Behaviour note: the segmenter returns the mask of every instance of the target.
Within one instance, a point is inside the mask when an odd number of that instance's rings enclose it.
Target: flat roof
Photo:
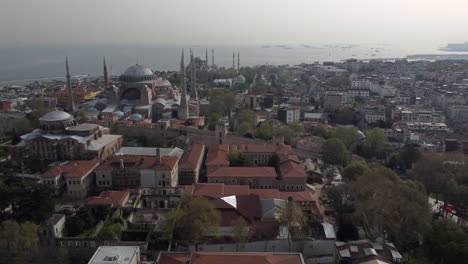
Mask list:
[[[139,247],[135,246],[100,246],[96,251],[93,256],[87,264],[121,264],[132,263],[132,260],[136,257],[139,262],[140,254]]]

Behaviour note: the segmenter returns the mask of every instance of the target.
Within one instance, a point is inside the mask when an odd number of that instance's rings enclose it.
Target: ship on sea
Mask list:
[[[468,42],[463,42],[465,43],[450,43],[445,47],[440,48],[440,50],[447,51],[464,52],[468,52]]]

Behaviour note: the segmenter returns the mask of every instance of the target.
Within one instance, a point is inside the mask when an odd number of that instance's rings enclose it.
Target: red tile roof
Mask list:
[[[287,161],[280,164],[280,170],[281,176],[285,178],[287,177],[292,178],[290,177],[297,178],[307,178],[307,175],[302,165],[294,161],[289,160],[291,161]]]
[[[272,167],[220,167],[216,168],[208,169],[207,174],[207,178],[214,177],[232,177],[253,178],[276,178],[277,176],[275,169]]]
[[[293,159],[294,154],[291,146],[282,144],[222,144],[220,145],[211,145],[208,152],[207,159],[205,164],[208,166],[229,166],[229,161],[227,155],[230,151],[236,151],[248,153],[275,153],[278,155],[286,155]]]
[[[292,197],[294,201],[302,202],[315,201],[316,199],[311,191],[289,192],[281,192],[277,189],[251,189],[246,185],[226,185],[222,183],[199,183],[197,184],[183,186],[183,191],[195,196],[200,196],[212,198],[219,198],[227,196],[238,195],[240,196],[245,195],[253,194],[258,196],[261,200],[275,199],[279,199],[286,200],[290,197]]]
[[[48,178],[56,178],[62,175],[65,178],[81,178],[88,175],[98,166],[99,162],[98,160],[76,160],[72,161],[68,161],[60,165],[55,166],[47,170],[41,174],[41,179]]]
[[[278,189],[250,189],[250,192],[259,196],[261,200],[276,199],[280,199],[280,193]]]
[[[215,252],[198,252],[190,254],[183,255],[176,253],[162,253],[159,264],[184,264],[188,263],[195,264],[240,264],[238,263],[247,264],[303,264],[301,255],[296,253],[286,254],[262,253],[241,253],[237,252],[233,253]]]
[[[202,143],[194,142],[194,143],[188,146],[179,162],[179,168],[184,169],[195,169],[197,166],[201,156],[205,155],[204,154],[205,145]]]
[[[123,206],[127,202],[130,195],[130,191],[102,191],[99,196],[91,197],[87,198],[86,205],[109,205],[112,207]]]
[[[196,184],[184,186],[183,187],[184,192],[186,192],[192,195],[216,198],[234,195],[242,195],[249,194],[249,187],[244,185],[225,185],[221,183],[204,183],[202,184]]]
[[[161,157],[161,163],[158,162],[158,158],[153,156],[139,155],[122,155],[120,156],[111,156],[105,161],[98,166],[97,169],[102,170],[110,170],[121,166],[121,160],[123,160],[124,166],[126,168],[148,169],[163,170],[172,170],[177,164],[179,158],[175,156],[165,156]]]

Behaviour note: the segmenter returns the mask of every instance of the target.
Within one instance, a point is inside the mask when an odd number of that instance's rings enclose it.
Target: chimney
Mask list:
[[[156,151],[156,153],[158,164],[161,164],[161,157],[160,148],[157,148]]]
[[[120,159],[120,167],[123,168],[124,168],[124,163],[123,159]]]

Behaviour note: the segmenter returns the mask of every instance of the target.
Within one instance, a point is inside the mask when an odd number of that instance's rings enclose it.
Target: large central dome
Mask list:
[[[120,81],[125,82],[137,82],[152,81],[157,79],[157,77],[148,67],[141,65],[135,64],[137,65],[132,66],[125,70],[125,72],[119,77]]]
[[[43,121],[50,122],[59,121],[65,121],[71,119],[72,117],[71,115],[65,112],[56,110],[54,111],[49,112],[43,116],[38,120]]]

